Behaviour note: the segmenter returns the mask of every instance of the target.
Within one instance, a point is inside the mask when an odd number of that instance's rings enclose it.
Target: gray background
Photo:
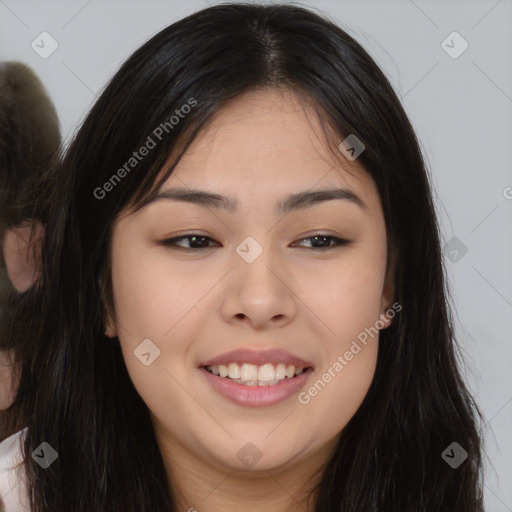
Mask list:
[[[512,348],[510,329],[512,312],[512,0],[450,1],[407,0],[399,1],[326,1],[301,3],[322,11],[339,23],[367,49],[387,75],[401,98],[419,137],[432,174],[436,204],[443,231],[443,244],[448,243],[446,264],[456,309],[457,334],[464,350],[466,378],[486,418],[486,452],[488,457],[485,488],[487,512],[512,511],[512,380],[511,364]],[[30,65],[46,84],[60,116],[64,138],[68,140],[100,92],[123,60],[151,36],[177,19],[216,2],[200,0],[156,1],[48,1],[0,0],[0,60],[20,60]],[[455,30],[470,44],[466,51],[456,58],[449,56],[440,44]],[[40,35],[45,30],[59,43],[56,51],[45,60],[31,48],[34,40],[42,46]],[[447,42],[455,52],[462,48],[460,39]],[[47,50],[50,42],[47,38],[44,43]]]

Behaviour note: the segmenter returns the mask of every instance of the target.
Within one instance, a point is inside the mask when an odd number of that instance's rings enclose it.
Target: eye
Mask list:
[[[211,248],[208,241],[214,241],[213,239],[207,236],[199,234],[191,233],[177,237],[168,239],[162,241],[161,244],[167,247],[182,249],[188,251],[198,251]],[[323,251],[350,244],[351,242],[348,240],[322,233],[316,233],[315,235],[301,239],[298,242],[311,241],[311,245],[310,248],[316,251]],[[186,241],[189,245],[188,247],[182,246],[178,242]],[[334,241],[334,245],[330,243]]]
[[[344,239],[330,235],[321,233],[316,233],[315,235],[301,239],[299,242],[302,242],[308,240],[312,240],[311,248],[319,251],[331,249],[341,246],[347,245],[351,243],[349,240]],[[329,244],[333,240],[334,245]]]
[[[165,240],[161,242],[164,246],[174,246],[177,248],[186,250],[191,251],[211,248],[208,245],[208,241],[213,239],[209,237],[203,235],[190,233],[185,235]],[[184,247],[178,244],[181,240],[187,240],[191,243],[189,247]]]

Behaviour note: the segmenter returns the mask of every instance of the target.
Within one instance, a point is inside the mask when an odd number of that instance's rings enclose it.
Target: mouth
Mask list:
[[[309,366],[296,368],[291,364],[284,369],[278,364],[276,368],[269,369],[270,364],[259,366],[242,364],[239,369],[241,375],[233,378],[229,376],[230,369],[233,375],[238,375],[234,362],[227,365],[209,365],[200,367],[199,369],[209,387],[224,399],[239,406],[252,408],[273,406],[285,401],[298,394],[306,384],[313,372],[313,368]],[[214,372],[219,372],[216,376]]]
[[[302,390],[313,371],[313,364],[283,349],[256,350],[247,348],[243,348],[224,353],[213,358],[200,362],[199,369],[209,387],[225,399],[240,406],[249,407],[259,407],[275,405],[288,399]]]

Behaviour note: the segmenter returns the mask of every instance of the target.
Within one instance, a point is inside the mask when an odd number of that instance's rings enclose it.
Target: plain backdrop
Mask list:
[[[450,1],[407,0],[397,1],[326,1],[304,1],[300,4],[322,12],[338,23],[362,44],[386,73],[402,101],[421,142],[432,176],[436,206],[442,227],[447,269],[456,310],[457,334],[464,351],[466,378],[486,418],[486,451],[488,456],[485,495],[487,512],[512,512],[512,337],[511,333],[512,311],[512,0]],[[63,134],[67,142],[112,75],[129,55],[156,32],[184,16],[217,2],[200,0],[150,1],[44,1],[0,0],[0,60],[20,60],[30,65],[46,85],[59,113]]]

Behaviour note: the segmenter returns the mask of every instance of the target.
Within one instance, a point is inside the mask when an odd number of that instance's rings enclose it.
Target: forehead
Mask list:
[[[244,203],[244,198],[256,197],[260,200],[274,200],[291,192],[328,187],[341,187],[353,190],[368,204],[376,206],[378,194],[373,180],[367,171],[355,161],[351,162],[343,157],[336,146],[333,154],[332,143],[338,144],[344,139],[340,136],[331,141],[331,148],[316,112],[312,106],[296,93],[288,89],[272,89],[268,88],[247,92],[232,100],[215,113],[210,122],[197,136],[187,150],[161,190],[176,186],[205,189],[240,198],[240,202]]]

